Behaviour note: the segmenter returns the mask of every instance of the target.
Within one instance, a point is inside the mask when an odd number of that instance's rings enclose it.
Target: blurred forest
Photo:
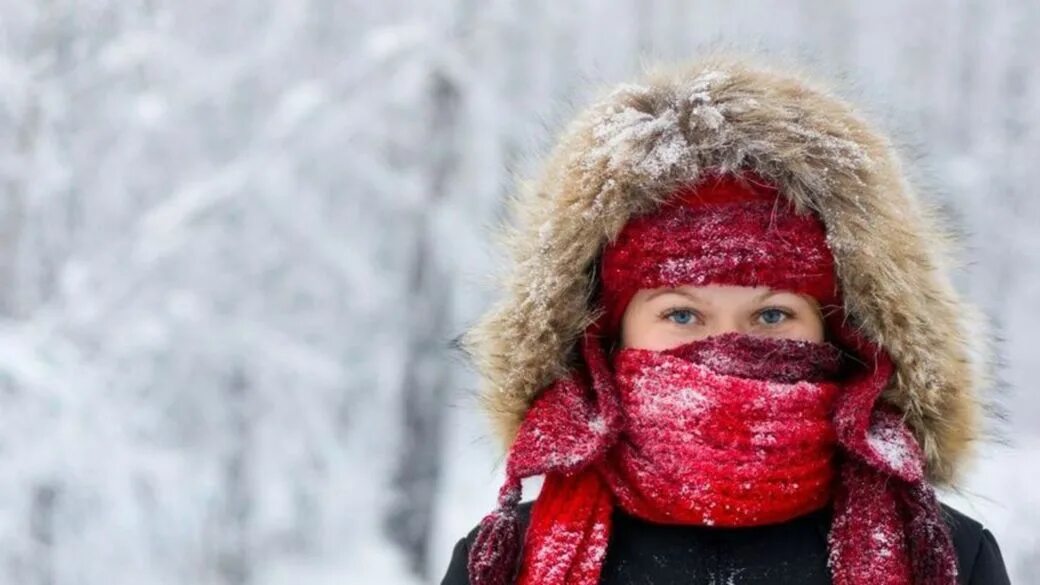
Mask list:
[[[1040,149],[1040,3],[1029,1],[742,1],[350,0],[178,0],[0,0],[0,582],[29,585],[175,583],[231,585],[437,583],[453,546],[493,505],[503,460],[474,400],[477,381],[451,343],[490,302],[489,275],[501,262],[487,238],[517,177],[531,175],[563,124],[603,86],[629,80],[657,60],[680,60],[711,48],[739,49],[798,60],[832,80],[897,142],[912,176],[954,216],[965,242],[957,286],[991,315],[1004,365],[991,435],[963,489],[942,499],[987,524],[1000,542],[1014,582],[1040,571],[1040,399],[1033,387],[1040,374],[1040,312],[1040,196]]]

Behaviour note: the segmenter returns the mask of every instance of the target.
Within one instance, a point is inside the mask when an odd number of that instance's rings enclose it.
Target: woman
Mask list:
[[[954,484],[978,431],[980,394],[988,379],[987,340],[976,331],[982,319],[954,291],[945,272],[948,234],[906,183],[890,145],[844,103],[804,78],[734,59],[715,58],[649,74],[642,84],[622,86],[577,118],[555,150],[542,180],[516,201],[519,225],[508,234],[515,262],[505,281],[506,296],[463,340],[487,382],[483,401],[510,453],[497,508],[457,544],[444,584],[742,583],[999,584],[1009,582],[995,537],[976,521],[937,501],[933,487]],[[521,478],[546,476],[536,501],[521,504]]]

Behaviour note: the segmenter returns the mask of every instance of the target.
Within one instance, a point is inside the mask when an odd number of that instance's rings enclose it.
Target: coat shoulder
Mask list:
[[[969,568],[989,531],[984,527],[982,523],[946,503],[940,503],[943,519],[949,527],[958,558],[962,563],[967,562]],[[519,525],[523,532],[529,521],[534,501],[529,501],[518,504],[517,512]],[[478,522],[465,537],[466,546],[472,544],[479,528]]]
[[[944,503],[940,503],[942,517],[949,528],[959,560],[973,560],[973,553],[978,550],[984,528],[980,522],[958,510]]]
[[[960,585],[1011,585],[998,543],[994,536],[982,523],[953,507],[944,503],[939,503],[943,518],[949,528],[955,550],[960,576]],[[468,578],[466,572],[466,557],[479,529],[479,522],[456,544],[449,570],[442,585],[468,585]],[[517,507],[518,522],[521,532],[525,531],[530,519],[533,501],[521,502]]]
[[[940,503],[942,516],[949,528],[956,554],[961,584],[966,585],[986,584],[1006,585],[1010,583],[1003,557],[995,537],[982,523],[953,507],[944,503]]]

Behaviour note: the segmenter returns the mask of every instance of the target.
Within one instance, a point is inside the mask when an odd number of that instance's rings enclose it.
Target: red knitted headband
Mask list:
[[[635,217],[628,221],[616,239],[605,247],[601,260],[602,303],[606,310],[607,332],[617,333],[626,307],[637,290],[688,285],[727,284],[743,286],[764,286],[810,295],[822,305],[841,304],[833,257],[827,244],[824,224],[814,213],[796,214],[792,204],[773,186],[753,172],[745,171],[739,175],[711,173],[697,183],[682,188],[655,213]]]

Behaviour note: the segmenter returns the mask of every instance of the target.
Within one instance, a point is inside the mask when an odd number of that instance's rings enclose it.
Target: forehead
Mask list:
[[[805,296],[793,291],[782,289],[775,289],[765,286],[760,286],[714,285],[686,285],[675,287],[665,287],[649,289],[640,289],[637,294],[646,302],[657,298],[677,295],[693,300],[707,303],[730,300],[759,300],[784,295],[800,297]]]

